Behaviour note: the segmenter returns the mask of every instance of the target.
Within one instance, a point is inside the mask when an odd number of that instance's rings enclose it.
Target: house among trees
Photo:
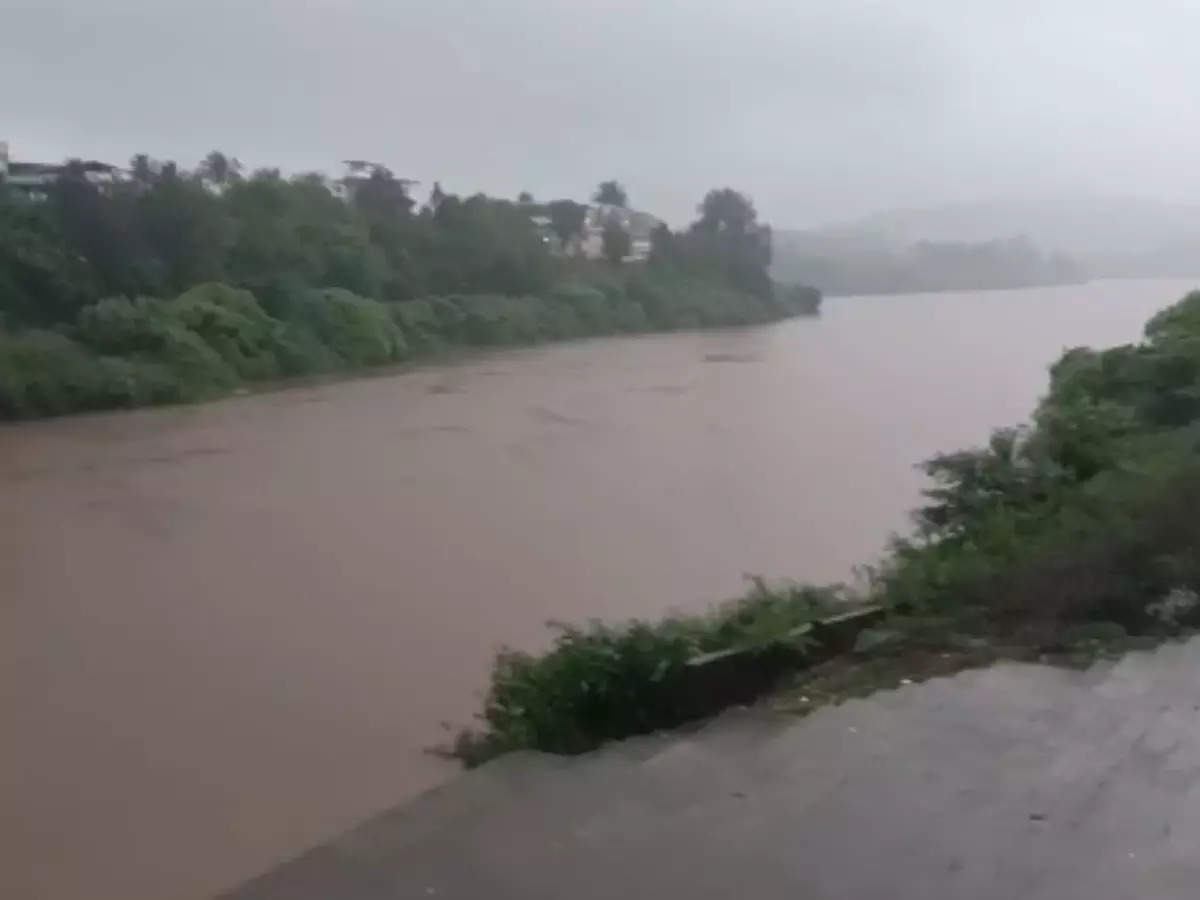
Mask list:
[[[17,162],[10,160],[9,147],[7,141],[0,141],[0,179],[11,188],[24,193],[35,199],[43,199],[46,195],[48,187],[65,174],[72,173],[81,175],[89,182],[97,186],[108,185],[124,180],[125,172],[118,167],[95,160],[71,160],[64,163]]]
[[[662,222],[651,214],[616,205],[597,203],[587,207],[579,250],[582,255],[590,259],[597,259],[605,256],[604,238],[605,230],[618,227],[629,236],[629,251],[624,261],[643,261],[651,255],[651,234]]]
[[[522,192],[518,199],[518,205],[528,216],[541,240],[555,255],[622,262],[645,261],[651,254],[653,233],[665,224],[652,215],[629,208],[627,192],[616,180],[601,182],[593,196],[591,205],[564,199],[554,200],[547,203],[535,203],[529,192]]]

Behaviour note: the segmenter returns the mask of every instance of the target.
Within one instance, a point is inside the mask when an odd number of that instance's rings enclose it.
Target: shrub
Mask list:
[[[175,377],[173,396],[161,398],[177,401],[196,399],[230,387],[237,382],[236,373],[198,334],[190,330],[162,301],[152,298],[131,299],[119,297],[102,300],[81,310],[74,333],[81,342],[101,353],[127,357],[136,362],[158,364],[169,370]]]
[[[636,333],[646,331],[650,326],[648,318],[644,309],[641,304],[626,297],[622,297],[614,302],[613,309],[613,319],[614,327],[619,331],[630,333]]]
[[[675,676],[697,648],[688,624],[674,619],[653,625],[637,621],[618,627],[596,623],[584,629],[563,625],[552,626],[558,631],[552,650],[539,656],[513,651],[501,652],[496,661],[484,714],[489,730],[488,743],[494,751],[531,747],[551,752],[572,753],[590,749],[602,741],[676,724],[679,718],[661,693],[650,688]]]
[[[415,354],[430,353],[442,348],[447,342],[447,337],[443,332],[442,323],[436,315],[433,303],[428,298],[387,303],[387,308],[393,320],[403,334],[407,344]]]
[[[287,322],[282,325],[276,337],[274,353],[282,375],[296,376],[333,371],[342,366],[343,362],[333,351],[322,343],[311,329],[303,325]]]
[[[596,287],[575,282],[560,285],[552,291],[549,299],[568,308],[579,322],[583,333],[593,335],[612,333],[615,329],[610,303],[604,292]]]
[[[309,291],[296,312],[296,324],[304,326],[344,364],[354,366],[377,365],[404,358],[407,354],[407,345],[402,333],[383,304],[339,288]]]
[[[743,647],[758,651],[791,640],[791,631],[831,610],[841,597],[838,589],[791,585],[771,586],[756,578],[752,590],[743,598],[724,604],[706,616],[673,617],[654,623],[632,621],[618,626],[594,622],[584,627],[552,623],[556,635],[551,649],[539,655],[507,650],[497,656],[483,715],[487,730],[481,734],[467,732],[460,738],[456,753],[472,764],[510,749],[531,748],[560,753],[580,753],[607,740],[677,725],[687,717],[676,688],[685,664],[698,653]]]
[[[279,374],[280,366],[277,356],[283,324],[267,315],[250,292],[218,283],[208,283],[193,287],[167,304],[168,311],[189,329],[202,337],[239,376],[246,378],[265,378]]]
[[[0,417],[10,419],[62,414],[68,412],[147,404],[172,399],[177,392],[175,381],[162,367],[109,357],[98,357],[64,335],[42,331],[31,331],[17,336],[0,333]]]
[[[536,297],[511,297],[488,295],[471,295],[451,298],[464,315],[461,333],[466,343],[478,345],[496,345],[529,344],[540,342],[550,336],[545,302]]]
[[[898,542],[878,579],[882,596],[898,608],[950,612],[972,609],[997,626],[1040,630],[1045,635],[1082,622],[1111,621],[1135,633],[1162,625],[1146,608],[1171,592],[1200,590],[1200,526],[1193,517],[1200,493],[1200,292],[1151,318],[1144,343],[1095,351],[1079,348],[1066,352],[1051,370],[1051,387],[1035,414],[1032,428],[998,430],[987,448],[937,456],[925,466],[936,482],[925,494],[931,502],[916,513],[919,536]]]

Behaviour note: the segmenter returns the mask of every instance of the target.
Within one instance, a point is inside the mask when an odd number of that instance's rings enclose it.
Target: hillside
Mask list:
[[[867,293],[1024,286],[1100,277],[1192,276],[1200,273],[1200,206],[1127,197],[1063,192],[954,205],[888,210],[858,220],[805,231],[776,230],[775,277],[805,279],[829,293]]]

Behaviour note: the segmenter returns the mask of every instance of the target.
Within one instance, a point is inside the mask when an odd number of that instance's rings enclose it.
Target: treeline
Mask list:
[[[806,281],[826,293],[838,295],[930,292],[935,291],[1013,288],[1080,282],[1085,276],[1082,266],[1061,253],[1044,254],[1026,237],[974,242],[950,241],[922,241],[900,248],[877,236],[858,233],[812,233],[790,232],[778,236],[774,269],[776,277]]]
[[[915,533],[895,540],[882,564],[865,570],[869,583],[855,594],[840,588],[756,585],[746,598],[707,617],[561,629],[550,651],[536,655],[506,650],[496,661],[479,731],[463,733],[456,751],[469,764],[512,749],[531,747],[557,752],[578,752],[599,742],[679,723],[678,709],[655,704],[698,654],[737,647],[755,653],[794,639],[824,609],[855,601],[884,608],[886,619],[838,663],[865,678],[891,660],[916,660],[962,658],[967,663],[1010,654],[1025,658],[1082,659],[1200,629],[1200,368],[1200,290],[1151,318],[1140,343],[1099,350],[1077,348],[1066,352],[1051,370],[1050,389],[1027,426],[997,429],[985,446],[938,455],[923,465],[932,482],[914,516]]]
[[[411,184],[381,165],[356,161],[338,182],[313,173],[288,178],[268,168],[243,177],[235,161],[215,152],[193,173],[135,156],[130,179],[96,185],[83,165],[70,163],[40,197],[0,185],[0,416],[17,417],[195,399],[217,394],[243,381],[394,362],[451,345],[497,345],[646,330],[747,324],[815,310],[820,296],[805,289],[777,290],[769,278],[770,234],[748,199],[729,189],[709,192],[695,224],[678,234],[661,227],[648,260],[634,264],[556,254],[531,218],[532,201],[448,195],[436,185],[423,205],[411,196]]]

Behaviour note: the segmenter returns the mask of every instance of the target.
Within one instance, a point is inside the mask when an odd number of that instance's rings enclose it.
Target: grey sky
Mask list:
[[[1190,201],[1200,199],[1198,88],[1200,5],[1188,0],[912,0],[888,2],[857,0],[607,0],[255,0],[182,3],[171,0],[0,0],[0,131],[18,159],[76,155],[123,161],[138,150],[191,165],[207,150],[218,147],[250,164],[334,170],[346,156],[385,160],[398,173],[457,191],[582,197],[602,177],[623,180],[636,205],[684,221],[706,188],[727,183],[751,193],[764,217],[782,227],[848,218],[886,207],[938,204],[1020,192],[1079,189]]]

